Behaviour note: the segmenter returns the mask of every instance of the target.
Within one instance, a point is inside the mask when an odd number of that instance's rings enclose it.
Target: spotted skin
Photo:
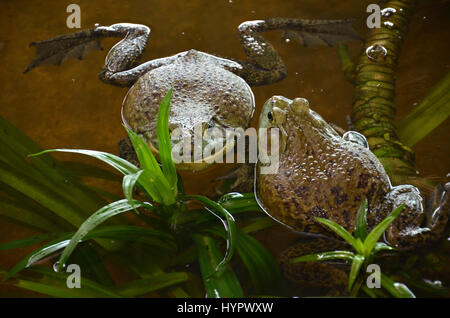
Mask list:
[[[344,139],[324,120],[310,108],[307,100],[299,98],[292,100],[279,96],[275,96],[267,101],[261,113],[259,124],[261,128],[278,128],[280,132],[280,143],[279,168],[276,174],[261,174],[263,164],[259,161],[256,171],[256,184],[255,193],[261,207],[273,218],[295,231],[324,235],[335,238],[339,238],[314,218],[319,217],[329,219],[341,225],[350,233],[354,232],[356,213],[363,200],[367,199],[368,203],[367,223],[369,231],[378,224],[396,207],[403,203],[405,207],[400,215],[387,230],[385,236],[387,243],[403,250],[412,250],[429,245],[442,238],[447,223],[450,206],[450,183],[436,189],[425,213],[419,189],[410,185],[403,185],[392,187],[383,167],[377,158],[365,145]],[[283,264],[287,264],[287,258],[331,249],[318,243],[295,246],[289,251],[282,254]],[[307,278],[303,282],[308,281],[306,270],[311,269],[317,273],[318,268],[328,269],[321,265],[298,265],[297,267]],[[299,275],[294,273],[294,267],[288,267],[286,272],[296,280],[300,280]]]

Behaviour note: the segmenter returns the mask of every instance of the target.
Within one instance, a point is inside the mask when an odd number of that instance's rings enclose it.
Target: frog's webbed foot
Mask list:
[[[408,185],[396,186],[388,195],[388,200],[391,207],[395,207],[405,202],[405,208],[386,233],[386,240],[391,244],[403,250],[409,250],[424,247],[441,239],[445,231],[448,220],[448,215],[450,211],[450,183],[446,183],[444,187],[438,185],[427,202],[426,211],[423,211],[420,194],[417,188]]]
[[[101,37],[93,31],[95,29],[89,29],[59,36],[51,39],[35,42],[31,42],[30,46],[36,47],[36,55],[23,73],[26,73],[38,66],[49,64],[59,65],[70,58],[74,58],[83,59],[88,52],[95,50],[103,50],[101,43]]]
[[[98,77],[104,82],[115,85],[128,87],[133,85],[136,80],[141,76],[152,69],[171,63],[177,56],[153,60],[137,66],[139,60],[143,54],[150,35],[150,28],[144,25],[125,23],[120,23],[109,26],[97,26],[94,28],[63,35],[50,39],[38,42],[34,42],[29,45],[36,47],[36,56],[25,71],[25,73],[38,66],[46,64],[54,64],[59,65],[66,60],[70,58],[77,58],[81,59],[90,51],[97,49],[102,49],[101,44],[101,40],[108,37],[118,37],[123,39],[112,47],[108,53],[103,67]]]
[[[360,38],[351,26],[352,20],[309,20],[285,18],[273,18],[269,19],[243,22],[238,28],[242,46],[250,62],[234,60],[242,64],[242,69],[236,70],[235,73],[244,78],[249,85],[262,85],[276,82],[282,80],[287,74],[287,70],[281,58],[275,48],[259,34],[263,32],[273,30],[280,30],[284,31],[284,35],[290,37],[299,42],[304,46],[316,44],[325,44],[331,46],[340,42]]]
[[[312,287],[326,289],[327,296],[343,296],[347,294],[348,280],[348,270],[345,265],[335,262],[300,262],[292,264],[291,260],[296,257],[317,253],[338,250],[348,250],[349,246],[342,242],[334,240],[329,240],[322,238],[310,238],[305,241],[300,242],[287,249],[280,254],[278,259],[284,275],[288,280],[303,287]]]

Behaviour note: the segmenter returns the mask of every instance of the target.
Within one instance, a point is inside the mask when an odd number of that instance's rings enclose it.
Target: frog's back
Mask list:
[[[315,217],[327,218],[336,222],[352,232],[354,228],[355,217],[358,209],[363,200],[367,198],[371,208],[369,218],[380,212],[382,200],[389,190],[390,184],[381,164],[372,152],[360,145],[340,139],[333,145],[329,145],[334,151],[329,151],[311,146],[304,153],[298,153],[294,137],[286,143],[290,145],[282,155],[281,153],[279,171],[276,175],[259,175],[257,182],[257,192],[262,204],[267,212],[274,218],[294,229],[301,232],[316,233],[324,233],[324,228],[315,221]]]
[[[250,88],[244,80],[217,64],[204,53],[192,50],[178,58],[172,63],[152,70],[141,77],[128,92],[123,104],[123,116],[129,126],[138,133],[149,134],[154,138],[156,131],[156,121],[159,104],[169,89],[173,88],[170,117],[170,124],[180,126],[184,129],[191,130],[198,123],[209,123],[214,120],[218,120],[223,124],[233,127],[248,127],[252,116],[254,107],[254,98]]]

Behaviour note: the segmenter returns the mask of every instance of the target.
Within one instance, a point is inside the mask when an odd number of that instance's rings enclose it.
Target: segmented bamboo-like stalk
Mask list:
[[[411,149],[400,142],[394,123],[396,109],[394,101],[395,93],[395,73],[402,43],[407,33],[409,21],[412,13],[412,8],[417,0],[395,0],[388,2],[382,12],[381,27],[372,29],[366,39],[364,48],[354,69],[353,80],[355,87],[353,99],[352,122],[355,128],[367,137],[371,150],[377,155],[394,182],[416,175],[414,154]],[[351,74],[347,69],[346,73]]]

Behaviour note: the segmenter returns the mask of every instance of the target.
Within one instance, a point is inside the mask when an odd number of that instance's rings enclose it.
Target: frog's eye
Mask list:
[[[267,114],[267,116],[270,122],[271,121],[273,120],[273,115],[272,111],[269,111]]]
[[[346,131],[348,132],[344,133],[343,138],[344,140],[353,142],[358,144],[368,149],[369,149],[369,145],[367,140],[364,135],[361,134],[355,131]]]

